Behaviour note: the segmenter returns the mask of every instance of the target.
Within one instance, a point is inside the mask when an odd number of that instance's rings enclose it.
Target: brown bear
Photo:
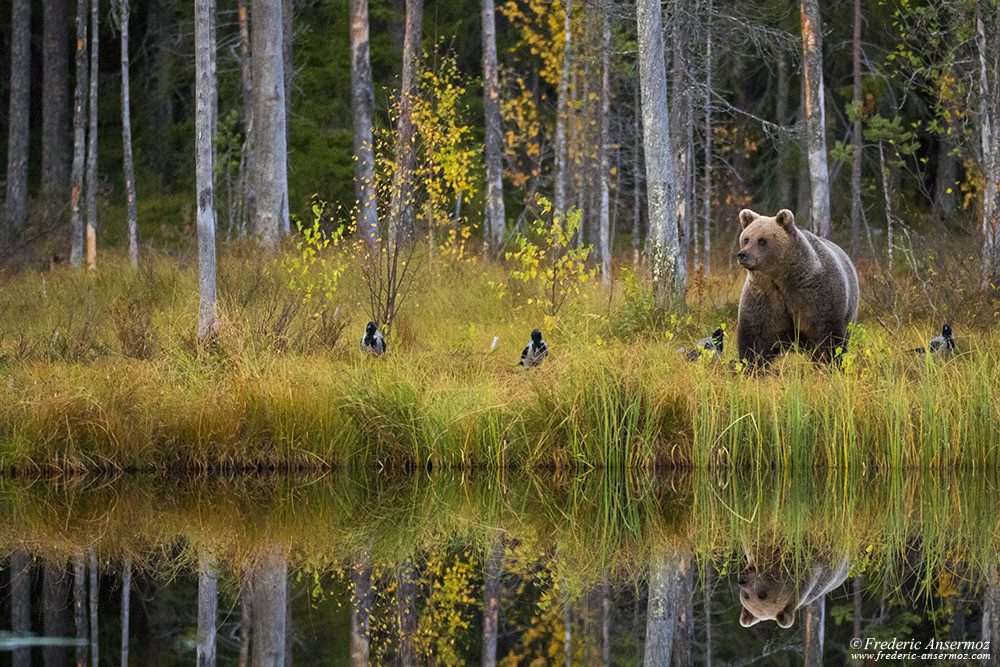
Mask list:
[[[739,306],[737,329],[737,345],[740,359],[752,368],[768,365],[779,352],[796,342],[804,349],[811,350],[815,360],[833,360],[838,348],[845,351],[850,334],[849,325],[856,321],[859,299],[859,284],[855,267],[845,252],[837,245],[795,225],[793,214],[785,208],[772,217],[761,216],[745,208],[739,215],[742,228],[738,263],[748,271]]]
[[[793,625],[796,611],[843,585],[850,572],[850,562],[846,552],[825,555],[815,554],[799,567],[793,568],[783,565],[779,557],[772,555],[761,559],[744,542],[744,551],[748,564],[739,577],[741,610],[740,623],[743,627],[750,627],[764,620],[773,620],[781,627],[787,629]]]

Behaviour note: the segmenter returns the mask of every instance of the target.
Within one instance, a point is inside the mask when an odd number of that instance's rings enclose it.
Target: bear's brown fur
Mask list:
[[[796,342],[804,349],[812,351],[814,359],[829,361],[834,358],[837,348],[846,349],[850,333],[849,326],[856,321],[860,291],[855,267],[845,252],[835,244],[795,225],[793,214],[784,208],[774,217],[761,216],[745,208],[739,215],[743,229],[737,257],[739,264],[748,271],[739,306],[737,329],[737,344],[740,359],[752,367],[765,366],[783,349]]]

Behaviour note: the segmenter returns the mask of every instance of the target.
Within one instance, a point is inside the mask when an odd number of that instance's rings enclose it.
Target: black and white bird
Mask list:
[[[541,330],[536,329],[531,332],[531,339],[529,343],[523,350],[519,364],[527,368],[535,367],[541,364],[548,354],[548,346],[542,338]]]
[[[709,355],[712,360],[720,360],[723,354],[724,338],[724,330],[720,327],[715,330],[710,337],[704,338],[698,341],[694,349],[686,354],[688,360],[696,360],[704,354]]]
[[[376,322],[368,322],[365,333],[361,341],[361,350],[368,355],[379,357],[385,353],[386,349],[386,344],[384,338],[377,328]]]
[[[955,341],[950,324],[945,323],[942,328],[942,332],[940,336],[933,338],[926,349],[923,347],[916,348],[912,351],[919,354],[929,354],[937,356],[943,359],[948,359],[955,352]]]

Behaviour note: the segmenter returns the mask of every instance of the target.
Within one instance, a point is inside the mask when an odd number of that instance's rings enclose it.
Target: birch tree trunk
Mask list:
[[[995,79],[997,71],[990,73],[987,63],[989,59],[997,63],[997,52],[1000,48],[1000,39],[995,37],[987,52],[986,30],[982,13],[981,3],[976,3],[977,38],[980,70],[979,118],[982,152],[982,162],[985,181],[982,231],[983,235],[982,266],[984,286],[995,291],[1000,288],[1000,149],[1000,139],[1000,111],[997,104],[1000,99],[1000,86]]]
[[[415,149],[416,131],[412,115],[412,103],[419,87],[419,67],[421,55],[423,1],[419,0],[406,0],[406,22],[403,53],[403,63],[395,147],[396,165],[393,175],[389,221],[392,244],[400,239],[402,235],[411,233],[413,228],[414,189],[413,176],[415,161]]]
[[[77,642],[76,651],[76,665],[87,665],[88,643],[87,600],[86,562],[83,550],[78,548],[74,554],[74,589],[73,600]]]
[[[355,195],[358,208],[357,230],[366,236],[370,244],[374,245],[379,235],[374,163],[373,130],[373,110],[374,100],[372,75],[369,57],[369,33],[368,0],[350,0],[351,73],[354,139]]]
[[[121,667],[128,667],[129,661],[130,599],[132,572],[132,561],[131,556],[126,556],[123,565],[121,599]]]
[[[663,308],[674,298],[682,294],[683,285],[678,267],[680,247],[678,233],[673,164],[671,153],[669,113],[660,3],[656,0],[638,0],[637,7],[639,71],[641,88],[648,216],[648,252],[653,281],[654,301]]]
[[[9,563],[11,607],[11,631],[17,637],[22,637],[31,632],[31,558],[28,553],[21,548],[14,548],[11,553]],[[31,649],[27,647],[20,647],[12,650],[12,666],[17,667],[26,667],[30,666]]]
[[[416,664],[415,648],[413,638],[417,628],[416,609],[416,585],[414,580],[415,574],[412,558],[406,557],[399,567],[396,596],[397,624],[399,635],[399,645],[397,661],[402,667],[411,667]]]
[[[66,637],[68,630],[68,581],[65,561],[57,560],[46,560],[44,564],[43,585],[43,627],[45,636],[54,637]],[[45,665],[55,667],[67,664],[67,648],[62,646],[45,646],[42,651]]]
[[[633,223],[632,234],[633,256],[633,268],[638,267],[640,258],[640,247],[642,234],[641,223],[641,162],[640,158],[641,148],[641,116],[640,87],[637,83],[635,87],[634,104],[634,120],[633,165]]]
[[[137,226],[137,210],[135,178],[132,150],[130,112],[129,69],[129,24],[130,0],[118,0],[118,7],[121,35],[121,76],[123,156],[127,203],[127,216],[129,251],[130,262],[133,269],[138,269]]]
[[[215,107],[216,89],[216,74],[212,54],[215,49],[211,24],[214,20],[214,0],[195,0],[196,122],[196,189],[199,271],[199,306],[198,339],[202,341],[214,336],[217,330],[215,234],[216,230],[216,213],[214,203],[214,174],[212,113]]]
[[[609,151],[610,133],[609,128],[611,91],[610,86],[611,29],[610,24],[611,0],[603,0],[601,10],[602,17],[601,80],[601,104],[598,149],[598,160],[600,199],[599,204],[599,231],[597,247],[603,284],[608,287],[611,283],[611,245],[614,239],[609,237],[610,229],[609,193],[610,185]]]
[[[680,558],[677,553],[659,549],[652,554],[650,564],[648,591],[646,636],[644,658],[644,664],[648,667],[670,665],[671,661],[680,585]]]
[[[294,73],[293,50],[293,26],[294,0],[281,0],[282,34],[282,56],[283,74],[286,147],[290,137],[291,97]],[[289,233],[286,228],[285,233]]]
[[[283,71],[281,0],[256,0],[252,5],[252,71],[254,106],[253,117],[253,131],[255,152],[252,178],[256,195],[254,218],[254,231],[263,247],[270,250],[276,250],[282,232],[287,226],[287,151],[285,129],[284,76]]]
[[[89,599],[90,610],[89,618],[91,661],[91,665],[99,665],[98,618],[99,594],[99,577],[96,553],[94,548],[90,547],[88,551],[89,563],[89,586],[90,590]]]
[[[78,268],[82,262],[84,241],[84,225],[82,203],[86,149],[86,133],[87,113],[84,105],[88,95],[87,28],[87,0],[77,0],[76,29],[74,111],[73,121],[74,131],[74,142],[70,194],[71,240],[70,261],[71,267]]]
[[[198,622],[196,652],[197,667],[213,667],[216,662],[216,627],[218,596],[217,589],[217,561],[212,551],[202,551],[199,555],[198,612]]]
[[[691,220],[690,156],[687,136],[691,130],[690,115],[690,93],[688,77],[688,63],[690,47],[689,32],[689,5],[687,0],[673,0],[674,14],[672,18],[672,74],[673,94],[671,112],[671,152],[674,162],[674,171],[677,218],[679,230],[679,248],[676,265],[677,281],[682,286],[686,284],[687,270],[687,259],[692,227]]]
[[[503,236],[505,228],[505,214],[502,179],[504,146],[503,141],[502,118],[500,106],[494,8],[494,0],[482,0],[483,79],[484,99],[485,131],[486,189],[486,215],[485,226],[487,253],[490,258],[496,260],[501,257],[503,248]]]
[[[351,567],[351,583],[352,593],[350,655],[351,664],[359,667],[368,665],[370,660],[369,653],[369,637],[372,601],[371,562],[370,555],[366,549]]]
[[[823,665],[823,654],[825,627],[825,595],[823,595],[806,606],[804,628],[805,637],[804,648],[805,659],[804,664],[808,667]]]
[[[89,270],[96,270],[96,264],[97,196],[97,131],[98,59],[99,0],[91,0],[90,23],[89,112],[88,148],[86,165],[87,207],[86,240],[87,266]]]
[[[27,209],[28,154],[30,97],[30,20],[31,0],[13,0],[11,14],[11,57],[7,169],[6,176],[6,194],[4,214],[4,227],[8,238],[12,240],[20,235],[26,223]]]
[[[66,4],[64,0],[43,0],[43,85],[41,191],[50,213],[62,208],[68,191],[70,159],[68,130],[69,110],[69,90],[68,86],[69,64],[67,35]]]
[[[803,44],[803,64],[806,124],[806,137],[811,189],[812,232],[827,238],[830,233],[830,207],[825,122],[822,41],[822,26],[818,0],[800,0],[800,8]]]
[[[713,131],[712,124],[712,86],[713,56],[712,51],[713,43],[712,20],[713,4],[712,0],[708,0],[706,16],[706,45],[705,68],[706,94],[704,112],[704,135],[705,147],[704,170],[703,201],[704,216],[703,221],[703,272],[706,277],[711,276],[711,230],[712,168]],[[779,151],[781,145],[779,140]]]
[[[776,168],[776,182],[778,203],[779,207],[791,207],[792,189],[792,182],[790,170],[788,164],[788,142],[786,137],[780,134],[776,140],[777,155]],[[789,121],[788,114],[789,81],[788,68],[788,54],[782,49],[778,55],[777,78],[776,116],[775,121],[780,128],[785,128]],[[795,212],[801,215],[800,211]]]
[[[251,65],[249,21],[246,0],[238,0],[238,19],[240,31],[240,48],[244,135],[243,156],[240,173],[241,209],[238,238],[245,238],[247,233],[247,219],[255,210],[256,195],[253,179],[254,170],[253,121],[253,95]]]
[[[258,666],[277,667],[284,665],[287,580],[287,559],[280,547],[272,544],[262,556],[253,574],[253,664]]]
[[[495,667],[496,659],[499,613],[499,603],[501,595],[501,581],[504,553],[504,545],[501,537],[498,535],[494,537],[484,565],[484,597],[483,620],[483,643],[481,664],[485,667]]]
[[[853,124],[852,133],[853,154],[852,175],[851,243],[850,248],[852,257],[857,258],[860,243],[862,207],[861,192],[861,163],[863,148],[862,127],[860,113]],[[861,0],[854,0],[853,49],[853,103],[860,108],[862,88],[861,83],[860,50],[861,28]]]
[[[568,117],[569,78],[570,74],[572,39],[572,0],[563,0],[564,18],[564,35],[563,54],[557,105],[555,144],[555,163],[554,211],[556,216],[562,216],[566,209],[566,196],[568,149],[566,134],[566,125]]]

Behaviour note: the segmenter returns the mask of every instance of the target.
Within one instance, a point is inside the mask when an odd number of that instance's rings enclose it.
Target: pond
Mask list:
[[[525,664],[834,664],[875,659],[918,662],[936,658],[958,663],[997,660],[1000,589],[997,578],[1000,478],[979,473],[941,474],[667,472],[658,474],[466,472],[390,476],[365,473],[187,478],[153,476],[13,478],[0,481],[1,515],[0,660],[21,664],[119,663],[124,652],[132,665],[194,664],[200,651],[205,664]]]

